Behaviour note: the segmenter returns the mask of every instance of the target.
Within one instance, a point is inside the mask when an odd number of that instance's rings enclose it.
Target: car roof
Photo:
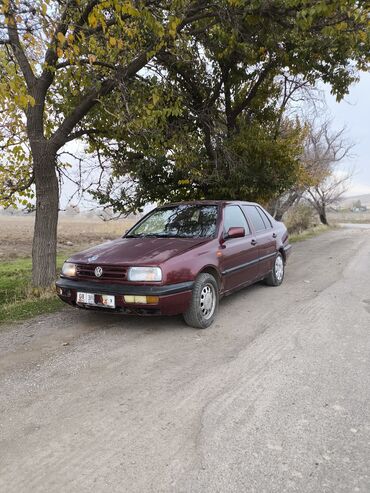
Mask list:
[[[193,201],[184,201],[171,203],[160,205],[157,207],[160,208],[173,206],[186,205],[224,205],[228,204],[239,205],[259,205],[254,202],[245,201],[229,200],[195,200]]]

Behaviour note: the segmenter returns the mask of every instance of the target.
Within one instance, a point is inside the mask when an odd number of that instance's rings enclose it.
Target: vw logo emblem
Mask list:
[[[96,277],[101,277],[103,273],[103,271],[102,267],[98,266],[99,267],[96,267],[94,272]]]

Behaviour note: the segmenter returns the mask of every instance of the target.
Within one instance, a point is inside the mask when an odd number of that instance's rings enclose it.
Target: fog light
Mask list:
[[[69,297],[71,296],[71,290],[69,289],[57,287],[57,292],[60,296]]]
[[[124,301],[127,303],[148,304],[158,304],[159,300],[159,297],[155,296],[143,296],[135,295],[137,296],[129,295],[124,295]]]
[[[147,296],[147,303],[150,304],[158,304],[159,302],[159,297],[155,296]]]

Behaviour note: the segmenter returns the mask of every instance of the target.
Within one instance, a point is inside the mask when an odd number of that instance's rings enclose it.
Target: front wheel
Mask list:
[[[285,265],[283,257],[281,253],[279,252],[276,256],[275,258],[274,265],[272,270],[266,278],[265,280],[267,285],[274,286],[278,286],[282,284],[284,278],[285,270]]]
[[[191,303],[187,311],[183,315],[185,322],[191,327],[204,329],[210,326],[214,320],[217,312],[219,300],[219,293],[217,281],[213,276],[207,273],[202,273],[197,278],[194,284],[192,295]]]

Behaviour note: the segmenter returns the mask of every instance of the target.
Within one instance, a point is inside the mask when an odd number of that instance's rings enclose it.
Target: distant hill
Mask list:
[[[340,206],[346,208],[350,208],[352,207],[354,202],[356,202],[360,200],[362,205],[367,207],[370,208],[370,194],[366,194],[362,195],[348,197],[344,197],[341,199]]]
[[[85,220],[90,218],[97,219],[105,221],[114,220],[118,219],[117,215],[114,214],[112,210],[108,209],[104,209],[82,210],[80,211],[78,207],[70,207],[65,210],[59,211],[59,218],[62,219],[66,218],[67,219],[79,221],[80,220]],[[29,212],[23,209],[16,209],[11,207],[6,209],[0,206],[0,217],[34,217],[36,212]],[[124,219],[133,220],[137,220],[141,218],[143,214],[139,213],[137,214],[130,214]]]

